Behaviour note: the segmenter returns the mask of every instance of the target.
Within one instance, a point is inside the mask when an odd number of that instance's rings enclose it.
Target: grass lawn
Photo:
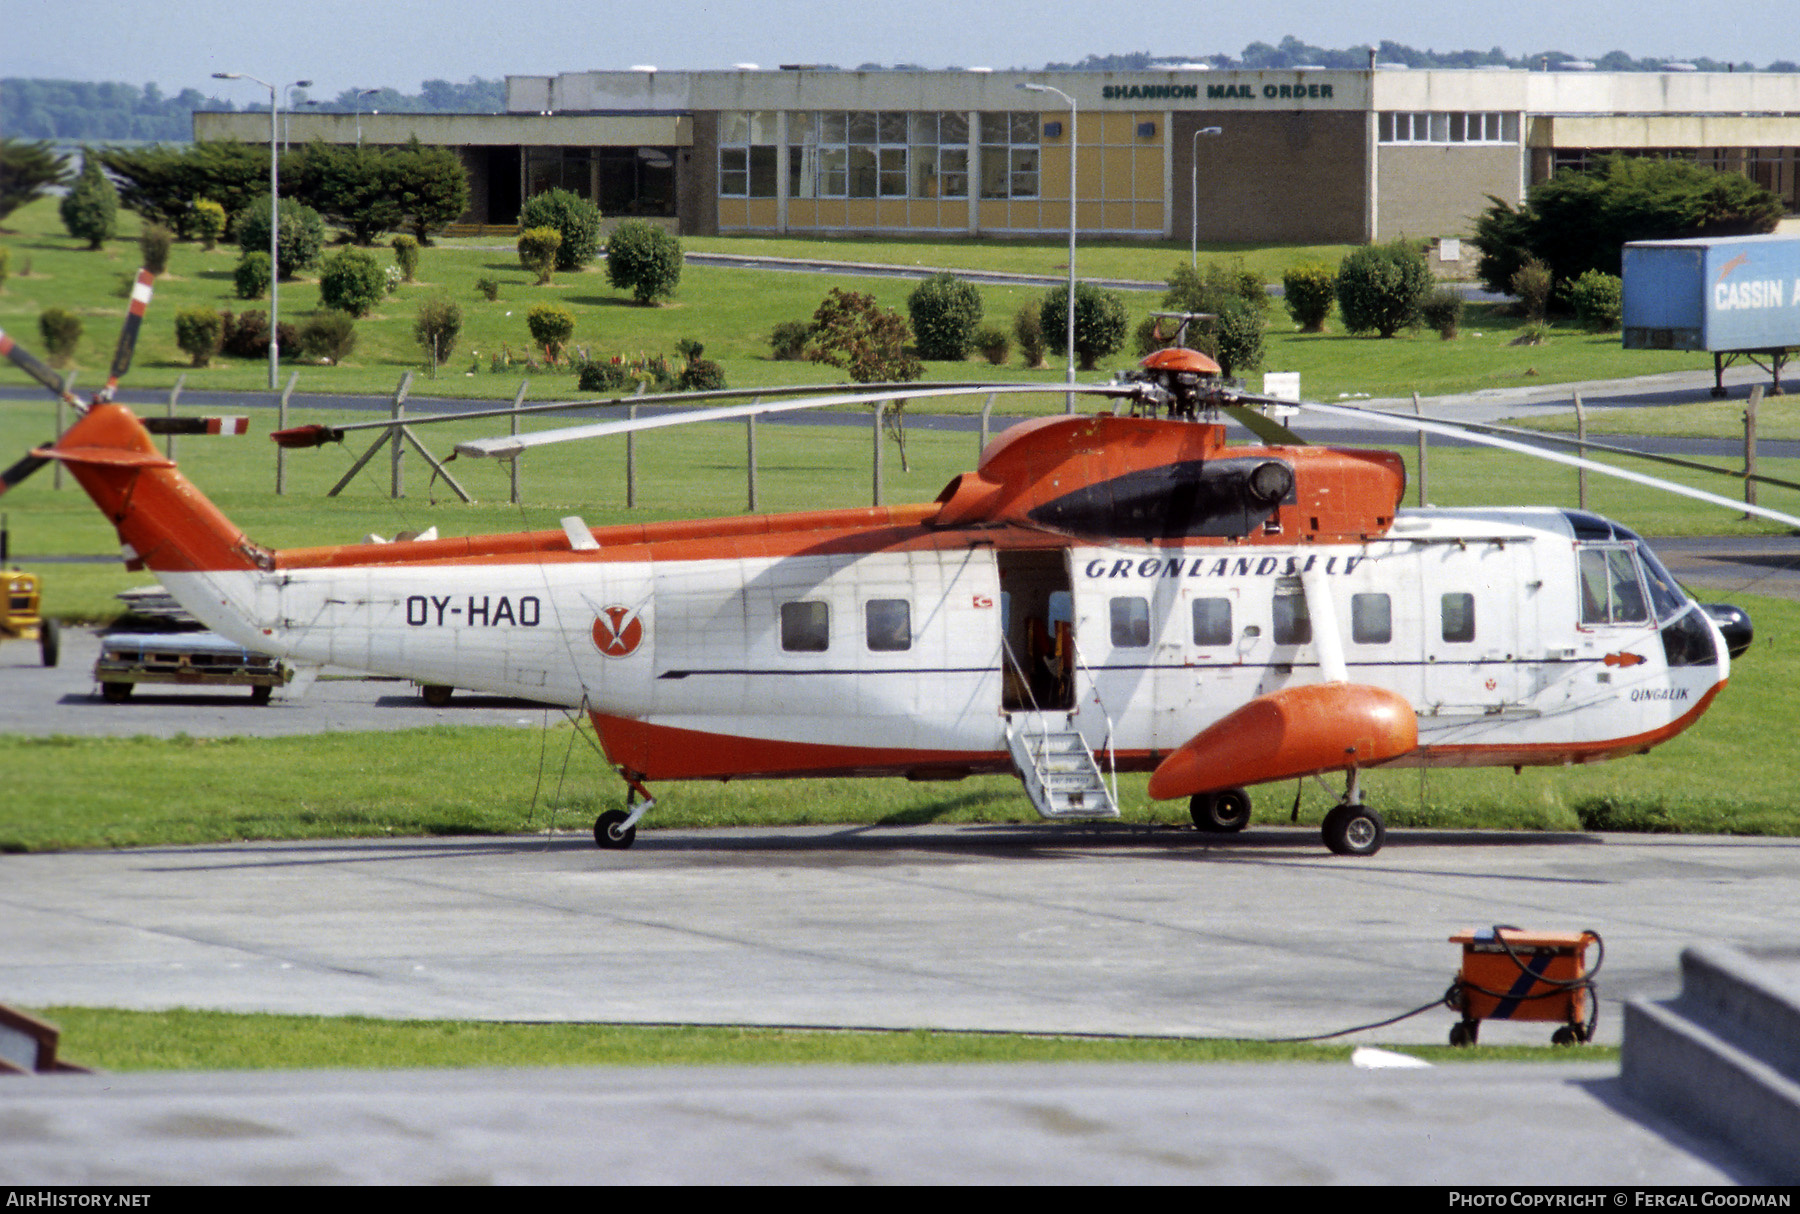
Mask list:
[[[522,378],[530,378],[532,400],[572,396],[575,378],[566,368],[526,367],[531,341],[523,318],[535,302],[562,303],[578,317],[573,342],[596,357],[645,353],[674,357],[678,339],[698,339],[735,388],[841,380],[830,368],[776,362],[769,357],[768,334],[778,322],[808,319],[831,286],[865,291],[902,313],[910,280],[687,267],[673,301],[647,309],[607,284],[603,266],[557,276],[550,285],[535,286],[509,247],[491,240],[444,241],[423,251],[418,283],[404,285],[358,325],[358,347],[339,367],[291,364],[303,392],[391,393],[405,370],[419,370],[414,394],[512,398]],[[1301,372],[1304,391],[1315,399],[1472,391],[1706,367],[1705,355],[1621,350],[1616,339],[1557,329],[1542,347],[1511,347],[1522,324],[1485,306],[1469,308],[1463,336],[1449,343],[1421,330],[1391,339],[1299,334],[1278,304],[1270,318],[1265,369]],[[52,303],[77,311],[87,326],[75,358],[79,385],[93,386],[105,373],[125,309],[121,282],[137,267],[136,217],[122,215],[123,236],[94,253],[62,231],[53,199],[42,199],[10,215],[11,276],[0,289],[0,326],[38,350],[37,314]],[[210,367],[193,368],[175,344],[173,316],[180,307],[204,305],[227,311],[268,306],[236,300],[231,279],[239,250],[224,244],[209,253],[193,243],[177,244],[150,311],[129,386],[168,389],[183,375],[188,389],[267,392],[266,361],[216,357]],[[805,241],[736,237],[688,240],[692,248],[1058,274],[1067,255],[1056,242],[988,240],[933,242]],[[1161,281],[1188,256],[1178,242],[1098,242],[1082,248],[1080,268],[1092,274]],[[429,379],[411,331],[421,299],[441,290],[462,306],[465,326],[453,357]],[[1209,255],[1241,261],[1271,282],[1296,261],[1341,259],[1343,247],[1209,248]],[[980,378],[1059,382],[1061,366],[1024,369],[1017,358],[997,369],[982,361],[926,364],[927,380]],[[1042,299],[1041,289],[982,286],[986,320],[1008,330],[1015,312]],[[282,318],[299,321],[320,305],[315,270],[281,287]],[[1154,291],[1126,294],[1132,324],[1160,304]],[[501,282],[501,299],[489,303],[473,287],[482,275]],[[11,366],[0,366],[0,385],[30,382]],[[1102,362],[1102,373],[1133,364],[1124,351]],[[514,360],[494,371],[496,355]]]
[[[1343,1064],[1353,1046],[1204,1039],[1068,1037],[926,1031],[888,1032],[588,1024],[526,1024],[465,1021],[411,1021],[192,1011],[138,1012],[57,1006],[34,1012],[62,1028],[61,1058],[109,1071],[365,1068],[710,1065],[861,1065],[1056,1062],[1120,1063],[1307,1062]],[[1566,1048],[1494,1046],[1459,1049],[1408,1044],[1403,1052],[1432,1062],[1485,1061],[1599,1062],[1617,1060],[1617,1047],[1590,1045]]]

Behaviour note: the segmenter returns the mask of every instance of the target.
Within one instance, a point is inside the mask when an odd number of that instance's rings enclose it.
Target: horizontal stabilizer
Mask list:
[[[229,416],[188,417],[146,417],[140,419],[148,432],[159,435],[240,435],[248,433],[248,417],[243,415]]]

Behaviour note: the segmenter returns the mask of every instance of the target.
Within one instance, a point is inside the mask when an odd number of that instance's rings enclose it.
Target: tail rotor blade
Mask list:
[[[79,409],[83,406],[72,394],[65,391],[62,378],[46,364],[16,344],[10,336],[0,330],[0,353],[15,365],[47,388],[55,395],[74,405]]]
[[[128,311],[107,380],[96,399],[103,402],[110,402],[113,398],[119,381],[129,368],[144,316],[153,292],[154,275],[146,269],[140,269],[131,291]]]
[[[27,455],[0,473],[0,496],[8,491],[50,461],[45,457],[34,455]]]

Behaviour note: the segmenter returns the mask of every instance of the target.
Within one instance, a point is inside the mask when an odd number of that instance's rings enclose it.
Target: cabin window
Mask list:
[[[800,601],[781,604],[782,649],[792,652],[823,652],[829,647],[829,605],[821,601]]]
[[[1112,645],[1116,648],[1128,648],[1147,647],[1150,643],[1148,601],[1141,597],[1116,597],[1111,600],[1111,633]]]
[[[1352,639],[1357,644],[1388,644],[1392,639],[1391,604],[1389,595],[1382,593],[1359,593],[1352,596]]]
[[[1192,601],[1193,642],[1198,646],[1218,646],[1231,644],[1233,637],[1231,602],[1228,598],[1203,598]]]
[[[1445,642],[1462,643],[1472,642],[1475,638],[1475,606],[1474,595],[1467,593],[1447,593],[1441,597],[1441,621],[1442,637]]]
[[[1296,645],[1307,644],[1312,641],[1312,626],[1304,596],[1300,594],[1277,594],[1273,600],[1273,642],[1278,645]]]
[[[869,650],[877,652],[896,652],[909,650],[912,642],[909,601],[902,599],[868,600],[865,606],[866,639]]]
[[[1582,602],[1582,623],[1587,624],[1611,624],[1644,622],[1647,618],[1646,600],[1638,576],[1636,563],[1629,550],[1622,548],[1583,547],[1578,554]]]

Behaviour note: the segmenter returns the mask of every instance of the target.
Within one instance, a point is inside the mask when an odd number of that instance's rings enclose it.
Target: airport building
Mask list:
[[[1800,74],[1387,69],[1366,70],[1084,72],[856,71],[794,67],[687,72],[644,69],[509,77],[507,114],[459,115],[294,113],[285,117],[288,139],[399,145],[412,138],[457,149],[472,180],[470,223],[513,224],[525,197],[556,186],[587,194],[609,219],[642,216],[684,234],[1036,236],[1067,233],[1072,172],[1077,225],[1082,235],[1236,242],[1338,243],[1469,236],[1490,195],[1516,203],[1531,183],[1610,151],[1689,158],[1753,178],[1800,213]],[[266,115],[195,113],[196,139],[266,140]]]

